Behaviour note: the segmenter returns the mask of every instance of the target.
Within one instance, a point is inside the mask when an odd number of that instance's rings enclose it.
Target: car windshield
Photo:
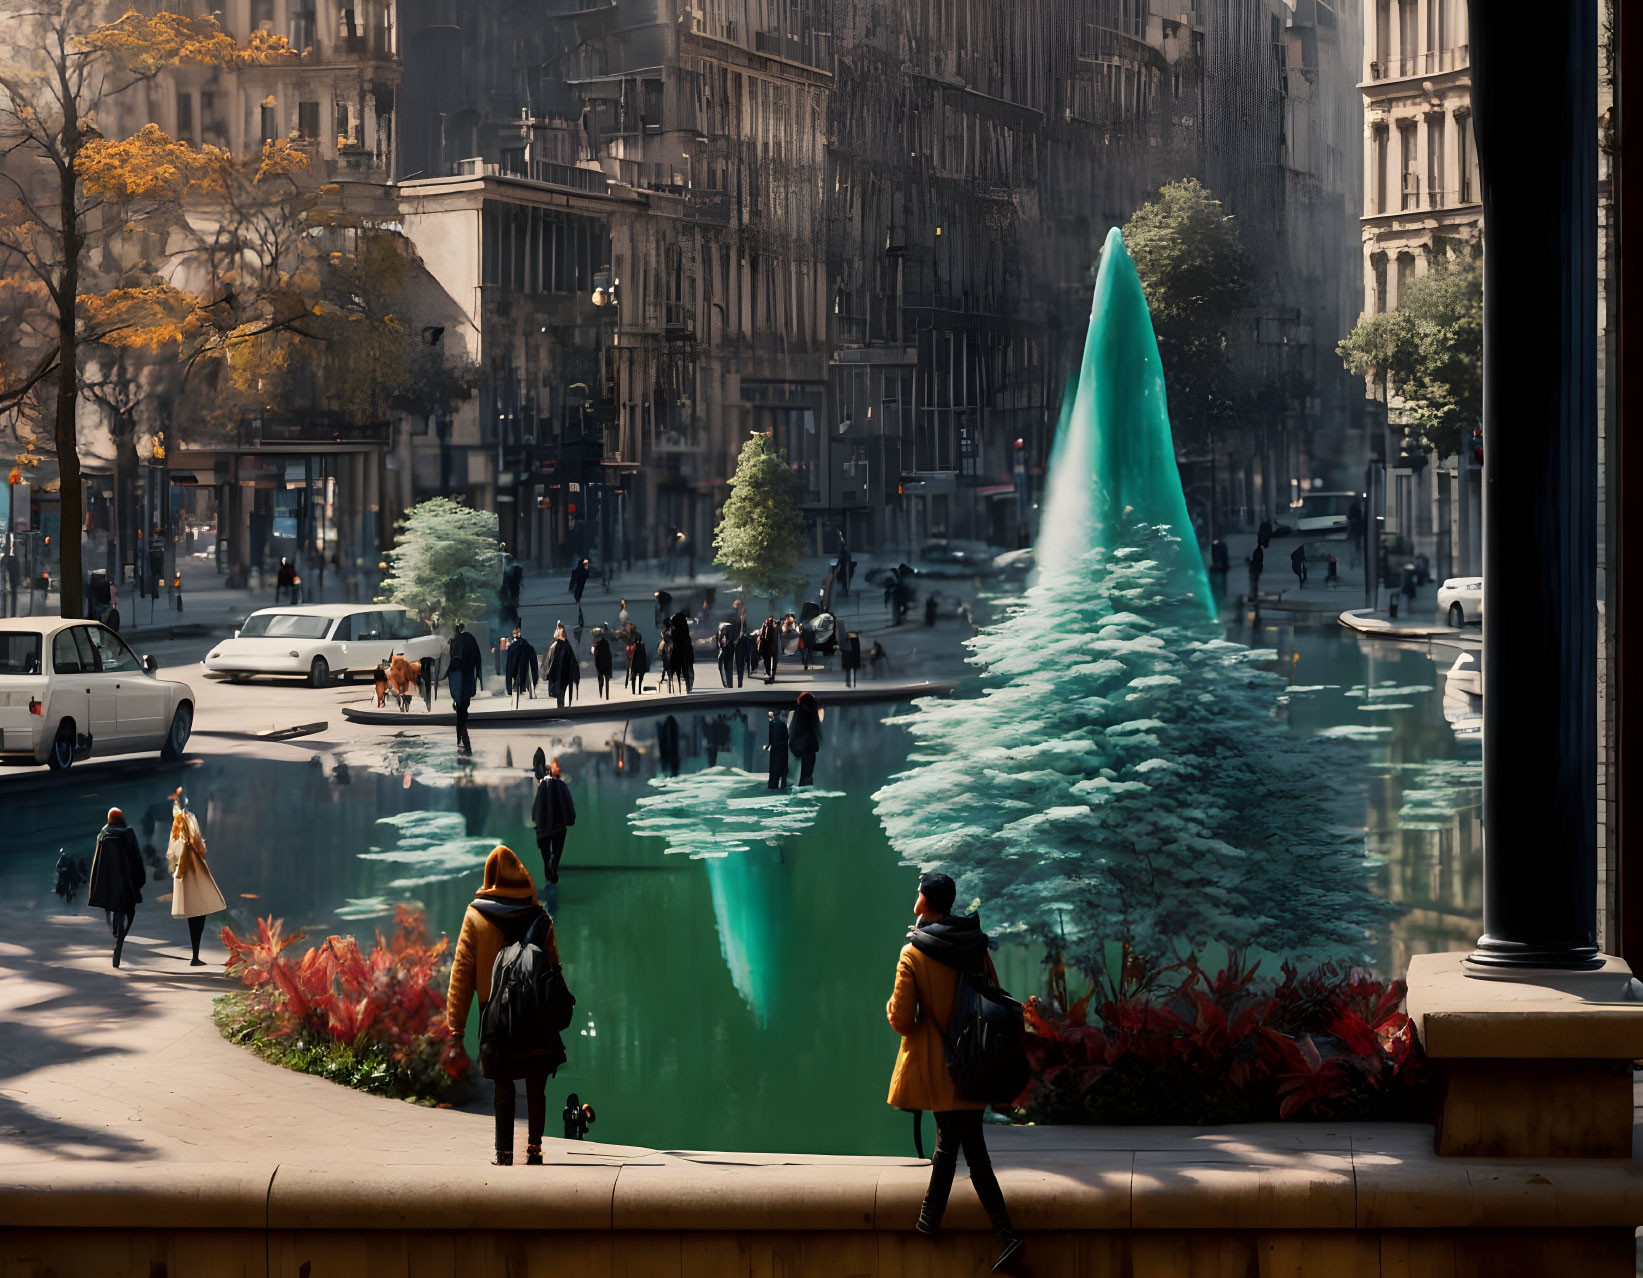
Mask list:
[[[40,673],[41,640],[37,634],[25,633],[0,633],[0,675],[33,675]]]
[[[324,639],[334,621],[331,617],[286,613],[258,613],[249,617],[239,633],[240,637],[291,637],[307,639]]]

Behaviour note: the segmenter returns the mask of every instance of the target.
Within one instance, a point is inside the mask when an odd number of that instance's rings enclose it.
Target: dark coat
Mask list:
[[[689,628],[689,617],[682,611],[672,617],[670,623],[672,641],[670,654],[675,670],[681,671],[687,667],[694,667],[694,651]]]
[[[781,642],[779,628],[773,618],[767,620],[760,629],[758,639],[758,651],[760,656],[779,655]]]
[[[98,836],[91,864],[87,904],[123,915],[134,913],[136,906],[141,900],[141,889],[146,883],[146,874],[136,834],[130,827],[105,825]]]
[[[738,640],[735,656],[735,662],[738,669],[749,669],[757,663],[758,657],[758,645],[754,635],[750,632],[744,631]]]
[[[612,657],[609,643],[606,637],[602,636],[592,644],[592,655],[596,674],[609,678],[612,673]]]
[[[523,688],[533,686],[538,682],[539,674],[537,655],[533,646],[523,636],[511,643],[507,651],[506,668],[506,675],[509,685],[516,688]],[[528,671],[529,683],[524,682]]]
[[[649,672],[650,667],[648,652],[642,637],[637,637],[632,647],[629,656],[629,668],[637,677]]]
[[[483,665],[483,658],[477,641],[471,633],[465,631],[454,636],[451,643],[449,673],[469,676],[477,682],[481,677]]]
[[[548,650],[545,663],[545,675],[551,691],[557,695],[561,689],[567,688],[579,682],[578,662],[569,640],[555,639]]]
[[[570,574],[570,588],[573,593],[584,588],[591,574],[591,570],[579,561]]]
[[[769,721],[768,745],[773,758],[779,757],[785,754],[788,748],[789,740],[788,723],[779,715]]]
[[[565,829],[574,825],[576,818],[573,800],[568,785],[561,779],[550,775],[543,778],[539,784],[533,801],[532,822],[538,834]]]
[[[859,636],[851,635],[846,638],[842,650],[841,665],[842,669],[860,669],[862,662],[861,646]]]
[[[792,716],[788,731],[790,749],[795,756],[817,753],[823,744],[818,704],[809,693],[801,695],[799,703]]]

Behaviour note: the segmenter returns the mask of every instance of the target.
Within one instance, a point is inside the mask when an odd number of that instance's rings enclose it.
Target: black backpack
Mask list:
[[[944,1036],[946,1065],[959,1094],[969,1100],[1004,1107],[1013,1103],[1028,1083],[1030,1070],[1024,1042],[1023,1006],[998,986],[989,984],[983,971],[959,972],[950,1029]]]
[[[562,968],[550,960],[544,946],[547,923],[545,914],[517,941],[502,948],[493,964],[490,995],[482,1010],[480,1029],[481,1062],[488,1077],[497,1066],[508,1070],[530,1066],[545,1066],[553,1073],[566,1058],[559,1032],[569,1026],[575,1001],[564,980]]]

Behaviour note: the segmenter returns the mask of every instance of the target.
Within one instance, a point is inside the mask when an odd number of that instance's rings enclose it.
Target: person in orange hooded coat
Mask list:
[[[986,935],[981,931],[978,915],[955,916],[952,911],[957,889],[952,879],[940,873],[921,877],[914,910],[918,920],[899,956],[894,987],[886,1009],[890,1025],[902,1037],[887,1097],[888,1104],[907,1111],[932,1110],[938,1129],[929,1185],[915,1228],[931,1238],[940,1230],[961,1148],[975,1189],[998,1234],[1001,1252],[993,1268],[1001,1271],[1018,1256],[1025,1244],[1015,1231],[985,1145],[982,1116],[987,1104],[961,1096],[948,1070],[945,1051],[961,973],[980,972],[992,986],[997,984]]]
[[[537,900],[534,884],[526,867],[512,850],[501,844],[490,853],[485,864],[483,886],[465,912],[453,962],[447,1002],[447,1022],[458,1039],[465,1032],[470,1006],[476,996],[482,1014],[491,993],[491,975],[499,952],[534,931],[551,963],[560,963],[553,923]],[[518,1063],[496,1059],[481,1046],[481,1073],[495,1084],[496,1165],[511,1165],[516,1111],[515,1080],[524,1079],[527,1111],[527,1165],[542,1165],[541,1143],[546,1117],[546,1081],[560,1063],[541,1059]]]

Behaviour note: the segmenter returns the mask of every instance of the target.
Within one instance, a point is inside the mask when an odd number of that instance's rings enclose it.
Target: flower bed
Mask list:
[[[225,926],[220,937],[230,954],[226,969],[239,976],[245,988],[218,999],[212,1015],[227,1039],[247,1046],[266,1060],[367,1091],[427,1104],[447,1103],[466,1089],[470,1064],[460,1041],[445,1023],[444,987],[448,974],[448,937],[431,944],[424,914],[400,907],[391,939],[378,932],[368,955],[353,937],[331,936],[295,960],[284,952],[305,934],[284,934],[281,919],[260,918],[256,937],[241,939]]]
[[[1029,999],[1026,1016],[1033,1081],[1018,1102],[1018,1116],[1032,1122],[1090,1124],[1178,1123],[1198,1125],[1291,1118],[1314,1120],[1420,1119],[1426,1110],[1426,1066],[1408,1017],[1399,1010],[1405,991],[1402,981],[1384,982],[1361,969],[1326,964],[1303,973],[1285,964],[1281,981],[1258,980],[1258,968],[1237,951],[1213,977],[1194,958],[1156,969],[1127,954],[1118,980],[1075,1001]]]

